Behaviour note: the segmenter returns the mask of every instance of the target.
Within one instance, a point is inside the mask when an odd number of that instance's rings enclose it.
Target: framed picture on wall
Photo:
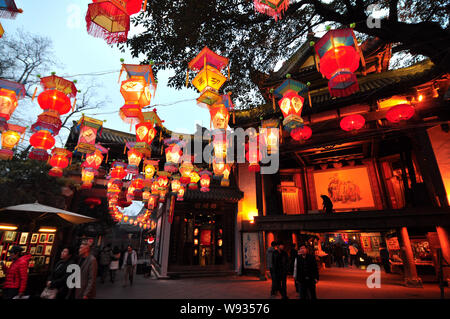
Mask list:
[[[319,209],[321,209],[323,200],[322,201],[321,195],[325,195],[329,197],[333,204],[333,209],[340,210],[362,209],[373,208],[375,207],[375,203],[373,197],[372,189],[368,173],[367,167],[357,167],[353,168],[333,169],[314,172],[314,182],[316,194],[316,198]]]
[[[43,245],[40,245],[36,246],[36,249],[35,254],[38,255],[42,255],[44,247]]]
[[[54,242],[55,234],[49,234],[47,238],[47,242],[46,240],[47,243],[52,243]]]
[[[30,254],[33,255],[34,255],[36,251],[36,247],[34,246],[30,248]]]
[[[22,232],[20,238],[19,245],[25,245],[27,243],[28,235],[30,233],[26,232]]]
[[[39,234],[37,233],[33,233],[31,239],[30,243],[32,244],[36,244],[38,241]]]
[[[16,232],[12,231],[6,231],[4,237],[4,241],[7,242],[14,242],[14,241],[16,237]]]
[[[40,234],[39,239],[39,243],[44,243],[46,242],[47,234]]]
[[[46,245],[44,254],[45,256],[49,256],[51,255],[52,245]]]

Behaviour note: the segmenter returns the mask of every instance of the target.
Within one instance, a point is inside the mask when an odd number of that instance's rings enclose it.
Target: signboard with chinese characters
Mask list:
[[[400,250],[400,246],[397,237],[393,237],[388,239],[387,238],[386,242],[388,250]]]
[[[243,257],[243,264],[244,268],[248,269],[252,269],[259,270],[260,268],[260,256],[259,237],[258,233],[254,232],[243,232],[242,235]]]

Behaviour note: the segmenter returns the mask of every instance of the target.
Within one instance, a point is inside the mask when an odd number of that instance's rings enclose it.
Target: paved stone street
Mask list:
[[[135,281],[132,287],[123,287],[123,273],[117,273],[119,280],[112,284],[108,282],[102,285],[98,280],[97,287],[97,298],[102,299],[234,299],[269,299],[271,280],[261,281],[255,277],[245,276],[219,277],[191,278],[172,280],[158,280],[154,278],[145,278],[141,275],[135,276]],[[360,269],[338,268],[333,268],[320,271],[321,280],[317,286],[318,299],[376,299],[380,298],[393,299],[408,299],[413,298],[440,299],[440,291],[437,283],[425,283],[423,288],[409,288],[402,286],[402,279],[400,275],[393,274],[389,275],[382,273],[381,288],[369,289],[366,285],[366,280],[369,274],[365,271]],[[298,296],[295,290],[293,279],[288,278],[288,298],[297,298]],[[450,289],[446,288],[445,297],[450,299]]]

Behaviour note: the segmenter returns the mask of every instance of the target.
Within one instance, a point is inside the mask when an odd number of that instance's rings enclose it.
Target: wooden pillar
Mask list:
[[[405,285],[409,287],[422,287],[422,280],[418,277],[417,270],[415,263],[409,235],[406,227],[402,227],[400,231],[401,235],[401,248],[403,255],[402,257],[404,266],[405,280]]]
[[[263,174],[264,184],[264,194],[266,205],[266,215],[282,215],[283,213],[281,193],[278,191],[278,187],[281,183],[279,172],[275,174]]]
[[[264,237],[264,233],[263,231],[259,231],[258,233],[260,250],[260,269],[259,278],[264,281],[267,280],[266,275],[266,267],[265,252]]]
[[[447,262],[450,266],[450,249],[449,232],[444,228],[440,226],[437,226],[436,228],[442,253],[443,260],[443,264],[444,266]],[[443,280],[445,281],[450,282],[450,267],[444,267],[443,270],[443,275],[444,273]]]

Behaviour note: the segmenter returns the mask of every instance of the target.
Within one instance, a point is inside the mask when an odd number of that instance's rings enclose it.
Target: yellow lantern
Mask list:
[[[223,178],[221,182],[221,186],[229,186],[229,176],[231,172],[231,166],[229,164],[225,164],[223,172]]]
[[[96,170],[93,169],[89,167],[87,167],[82,169],[82,178],[81,178],[83,183],[82,186],[83,189],[88,189],[92,188],[92,181],[93,181],[95,176]]]
[[[174,176],[171,183],[172,192],[177,194],[181,187],[181,183],[180,178],[179,176]]]
[[[222,161],[216,161],[216,159],[214,159],[213,162],[213,169],[214,175],[218,176],[222,176],[224,171],[225,167],[226,164]]]
[[[159,161],[147,160],[145,160],[144,163],[144,171],[145,179],[149,179],[148,180],[152,179],[156,171],[156,167],[154,166],[157,166]]]
[[[190,174],[193,169],[194,168],[192,163],[187,161],[184,161],[181,165],[179,169],[180,174],[181,172],[182,177],[189,178],[190,176]]]
[[[0,150],[0,159],[7,160],[11,159],[13,157],[13,153],[12,149],[18,144],[21,138],[21,134],[25,133],[26,128],[21,126],[11,124],[7,124],[8,129],[2,133],[1,140],[2,146],[2,150]]]
[[[203,68],[197,75],[191,83],[196,87],[199,92],[203,92],[206,89],[211,89],[215,91],[218,91],[226,81],[226,77],[222,75],[220,71],[213,67],[207,64],[206,68]]]

